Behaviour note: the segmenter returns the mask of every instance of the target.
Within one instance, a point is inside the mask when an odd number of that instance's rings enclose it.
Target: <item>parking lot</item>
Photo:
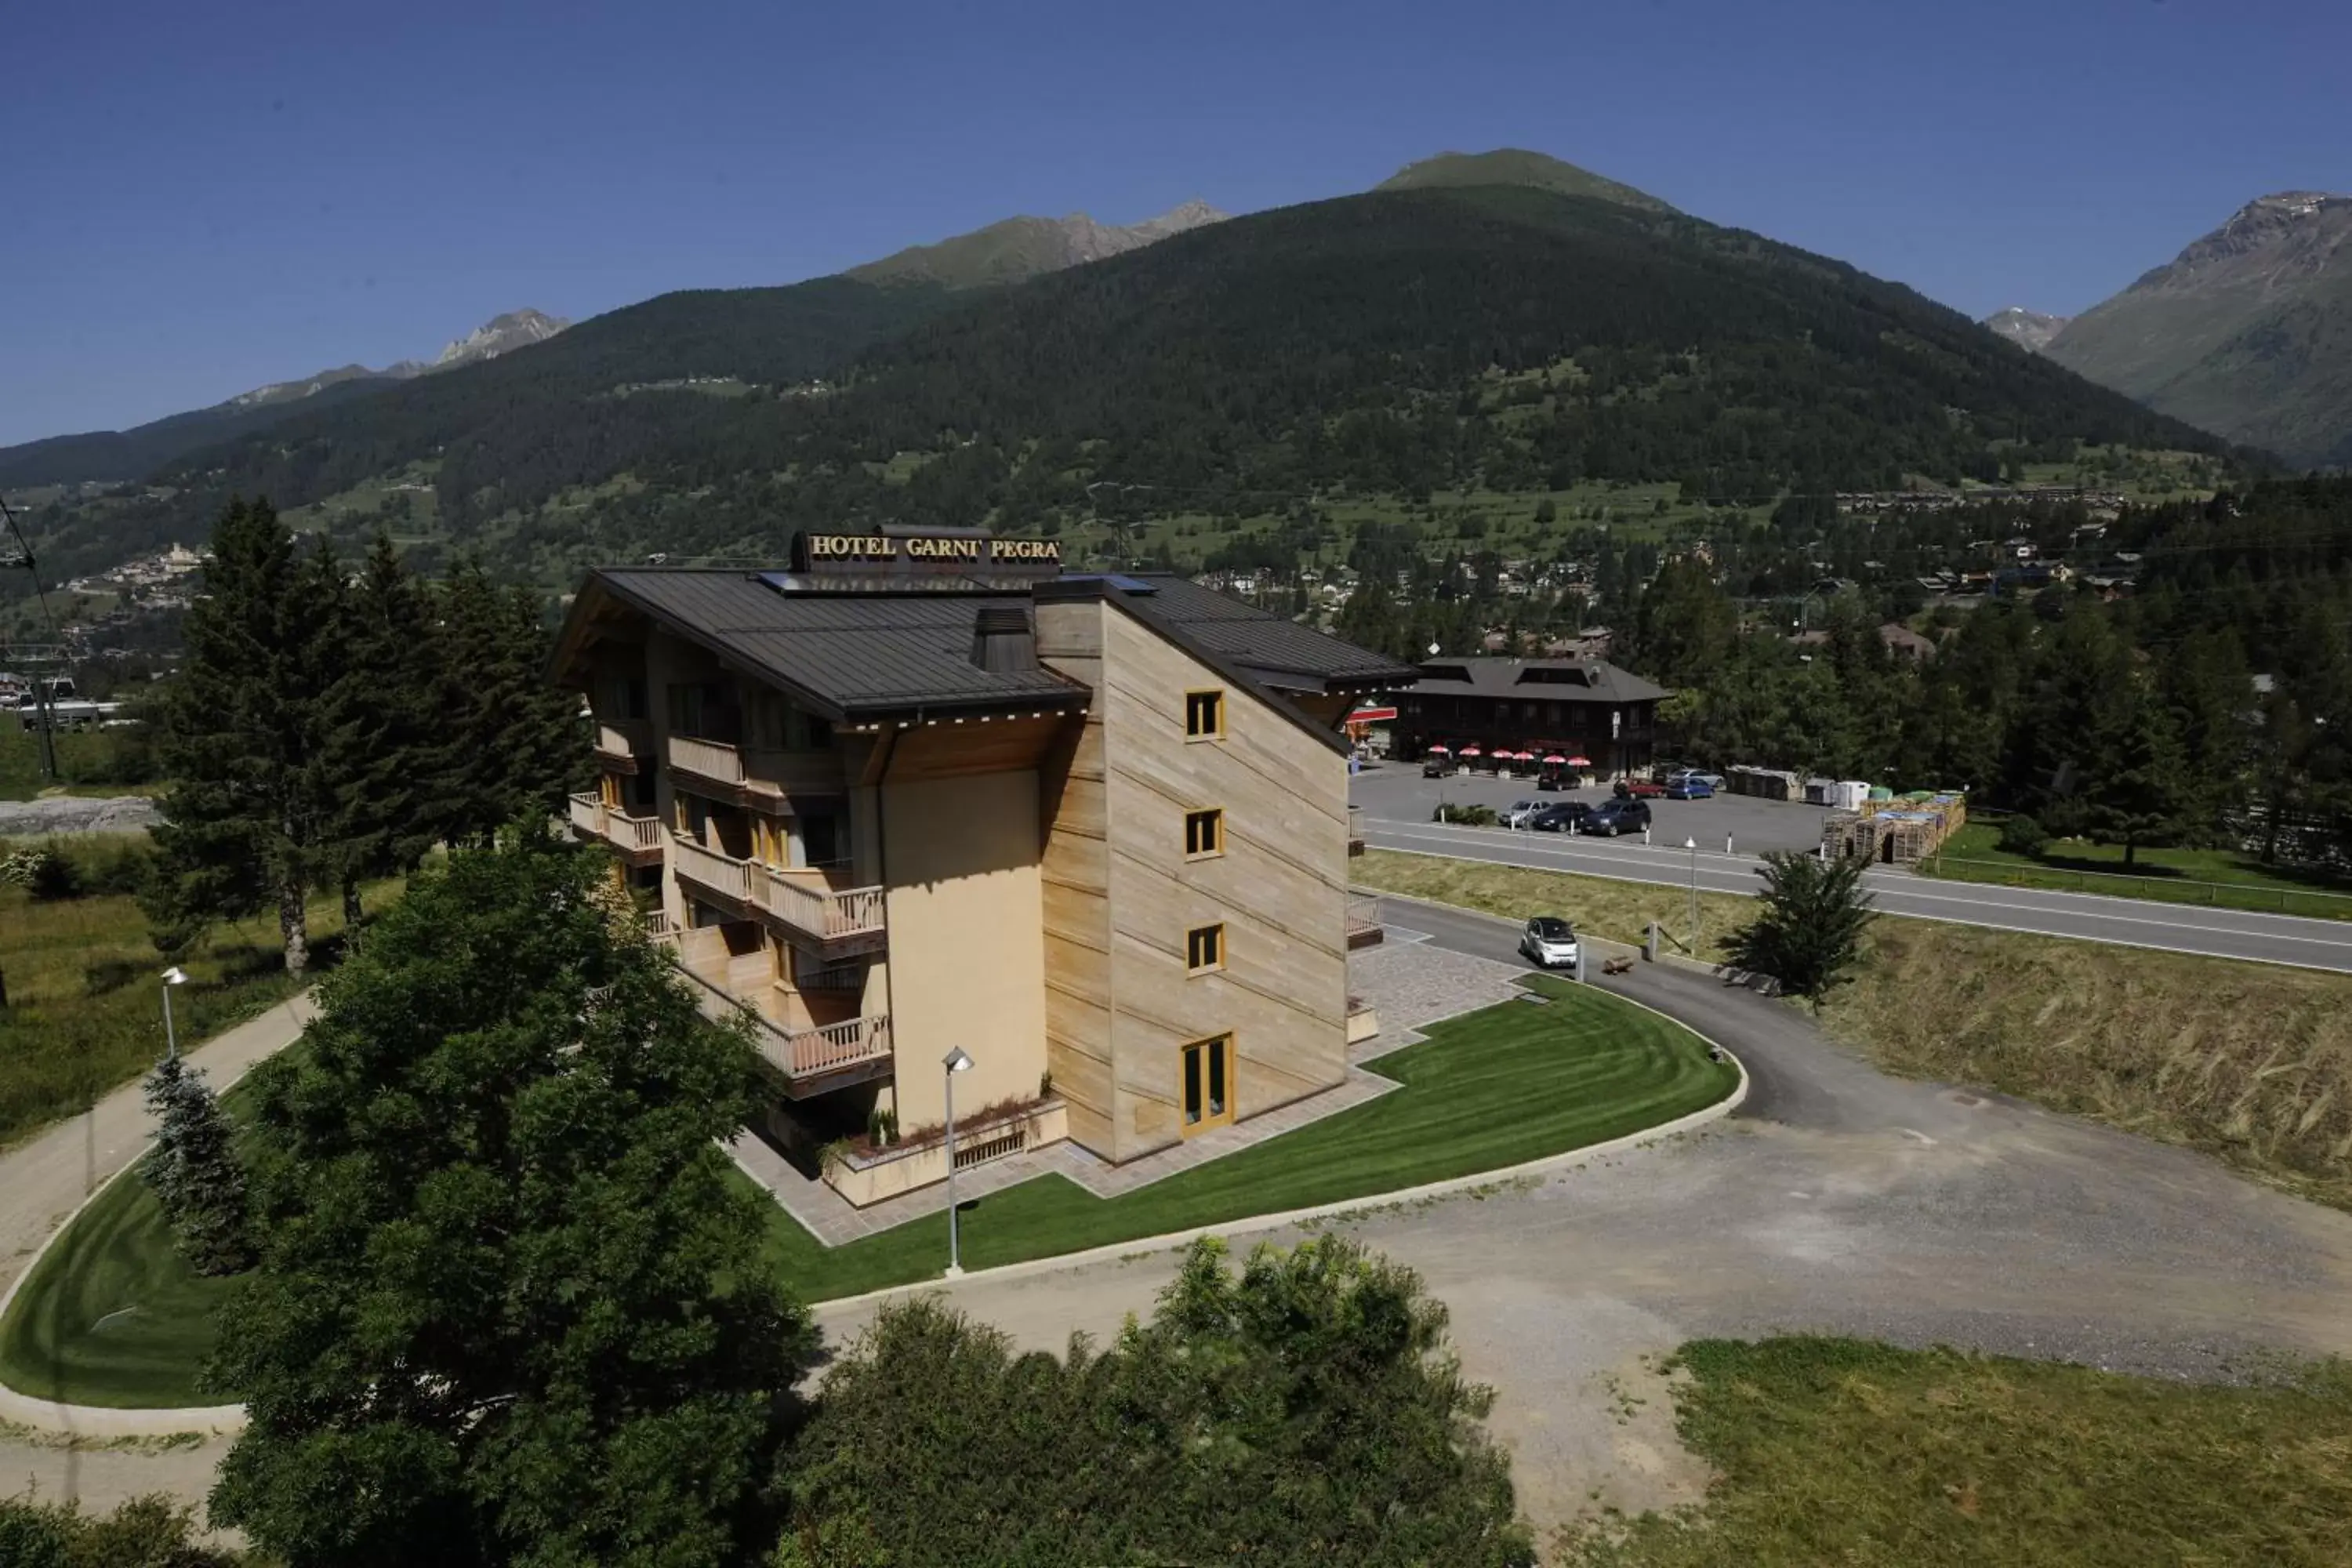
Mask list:
[[[1688,837],[1710,851],[1720,851],[1728,834],[1738,853],[1749,853],[1774,848],[1812,849],[1818,846],[1827,808],[1724,794],[1711,799],[1687,802],[1652,798],[1654,841],[1679,846]],[[1354,779],[1350,799],[1374,819],[1420,823],[1430,821],[1441,801],[1454,805],[1483,805],[1499,810],[1520,799],[1599,803],[1612,797],[1611,786],[1602,784],[1574,791],[1538,792],[1532,779],[1456,773],[1441,779],[1423,779],[1418,763],[1369,765]]]

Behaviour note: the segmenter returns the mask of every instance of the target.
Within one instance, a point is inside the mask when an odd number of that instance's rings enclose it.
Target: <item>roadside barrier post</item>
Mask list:
[[[1657,922],[1654,920],[1648,922],[1644,951],[1644,957],[1647,962],[1655,963],[1658,957],[1659,930]]]
[[[1725,853],[1727,857],[1734,853],[1733,843],[1734,843],[1733,835],[1727,833]]]

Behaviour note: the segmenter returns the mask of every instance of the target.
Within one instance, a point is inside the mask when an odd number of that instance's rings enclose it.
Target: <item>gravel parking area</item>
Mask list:
[[[1737,851],[1747,854],[1771,848],[1812,849],[1818,846],[1827,808],[1726,794],[1704,801],[1652,800],[1655,841],[1678,845],[1690,837],[1710,850],[1721,850],[1726,834],[1731,835]],[[1481,773],[1424,780],[1416,766],[1395,764],[1366,768],[1354,781],[1350,799],[1373,819],[1428,823],[1439,804],[1482,805],[1499,809],[1521,799],[1579,800],[1593,805],[1612,797],[1609,785],[1596,785],[1577,792],[1538,793],[1530,779],[1496,778]]]

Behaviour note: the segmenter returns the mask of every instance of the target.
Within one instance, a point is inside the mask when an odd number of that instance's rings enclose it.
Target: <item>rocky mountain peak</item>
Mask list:
[[[530,308],[500,314],[468,334],[446,345],[435,361],[432,368],[444,369],[492,358],[518,348],[550,339],[565,330],[571,323]]]
[[[2007,338],[2031,352],[2038,353],[2066,325],[2069,318],[2032,310],[2018,306],[2011,306],[1985,318],[1981,324],[2000,336]]]

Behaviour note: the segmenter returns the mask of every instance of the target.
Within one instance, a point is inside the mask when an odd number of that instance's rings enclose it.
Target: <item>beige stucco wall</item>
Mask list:
[[[899,1126],[908,1131],[944,1121],[941,1058],[961,1045],[976,1062],[955,1084],[960,1116],[995,1101],[1035,1098],[1045,1066],[1037,774],[1025,771],[880,785],[881,849],[887,889],[890,995]]]

